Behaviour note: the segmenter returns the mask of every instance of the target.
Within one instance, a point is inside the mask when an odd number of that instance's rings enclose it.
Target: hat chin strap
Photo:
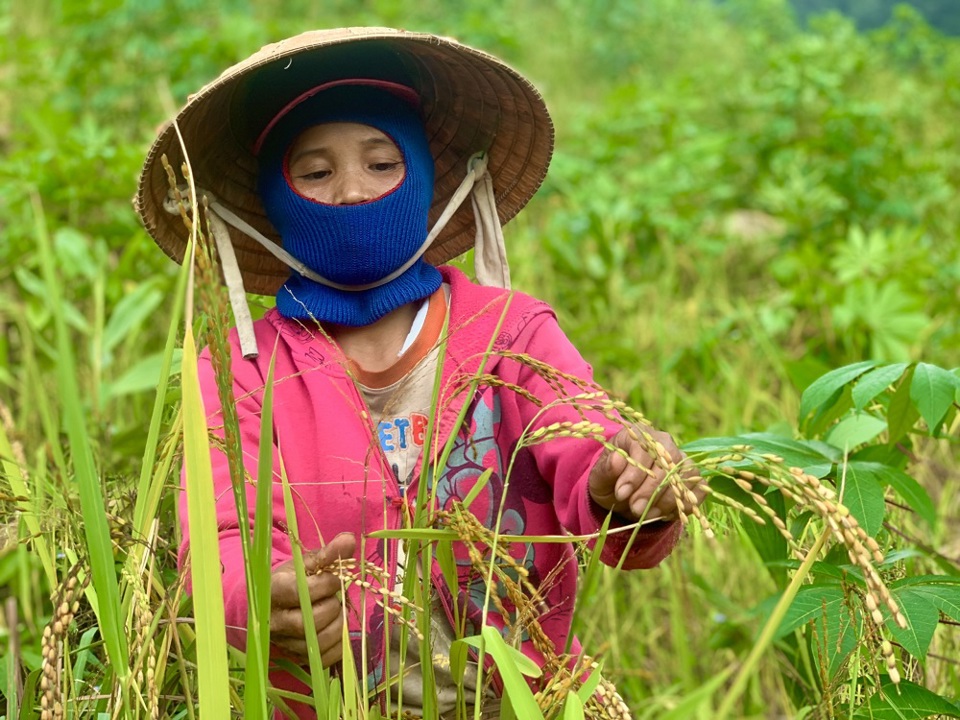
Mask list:
[[[510,289],[510,277],[502,229],[497,212],[491,177],[487,167],[488,155],[481,151],[469,158],[467,175],[450,199],[422,245],[404,264],[380,280],[365,285],[342,285],[319,275],[226,207],[210,192],[198,188],[198,195],[207,197],[211,230],[217,247],[244,358],[251,359],[259,355],[241,273],[226,225],[230,225],[257,242],[275,257],[299,274],[315,282],[346,292],[360,292],[387,284],[403,274],[422,257],[468,196],[471,200],[476,226],[474,267],[476,279],[482,285]],[[172,190],[163,207],[172,214],[180,214]]]

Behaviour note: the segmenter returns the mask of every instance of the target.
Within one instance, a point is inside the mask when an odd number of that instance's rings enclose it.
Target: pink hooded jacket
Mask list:
[[[523,294],[473,284],[458,270],[447,266],[441,269],[451,288],[446,356],[442,355],[441,410],[431,442],[438,455],[456,429],[456,418],[466,402],[468,408],[445,467],[431,475],[440,509],[466,497],[484,470],[493,470],[489,481],[469,509],[491,529],[502,509],[499,532],[511,535],[583,535],[597,532],[606,514],[588,495],[588,474],[603,448],[597,441],[566,437],[518,448],[518,442],[538,427],[587,418],[603,425],[609,438],[621,427],[595,411],[584,411],[556,400],[583,392],[559,374],[547,379],[511,354],[523,354],[570,376],[591,380],[592,370],[562,332],[549,305]],[[247,472],[256,478],[261,401],[272,349],[276,345],[274,404],[274,485],[272,562],[275,566],[291,558],[291,540],[287,532],[278,458],[281,454],[294,497],[303,549],[317,549],[342,531],[358,536],[358,552],[385,572],[391,583],[396,571],[396,542],[368,538],[371,531],[400,528],[405,511],[413,515],[419,483],[415,482],[404,494],[380,450],[374,427],[339,349],[320,334],[271,310],[255,326],[260,358],[242,360],[235,331],[231,335],[235,395]],[[541,587],[547,610],[537,620],[560,653],[569,639],[579,573],[572,543],[513,543],[511,553],[528,570],[530,582]],[[237,516],[225,455],[216,449],[212,454],[228,640],[243,649],[247,615],[247,599]],[[349,625],[355,659],[361,659],[361,644],[366,642],[368,688],[376,688],[383,679],[383,663],[389,628],[381,607],[355,585],[348,591]],[[484,578],[474,571],[460,542],[454,544],[460,591],[453,598],[436,562],[431,569],[432,583],[449,618],[466,618],[466,634],[478,633],[485,589]],[[632,547],[626,547],[630,532],[609,535],[600,559],[614,565],[625,552],[625,569],[653,567],[669,553],[679,536],[679,522],[641,528]],[[223,427],[219,400],[207,349],[200,357],[200,381],[211,428]],[[469,384],[493,341],[483,372],[497,379],[469,393]],[[181,567],[187,561],[190,546],[186,528],[186,494],[182,494],[180,510],[185,533],[180,552]],[[542,658],[524,632],[521,650],[539,663]],[[486,622],[503,628],[504,620],[492,605]],[[274,674],[273,684],[293,689],[292,678]],[[494,588],[508,614],[514,609],[500,587]],[[249,485],[248,500],[252,528],[255,489]],[[541,406],[509,387],[514,385],[538,399]],[[314,717],[307,708],[297,708],[301,717]]]

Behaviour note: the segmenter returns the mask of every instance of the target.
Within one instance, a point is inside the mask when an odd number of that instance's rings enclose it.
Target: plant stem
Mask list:
[[[740,668],[729,691],[724,698],[716,715],[716,720],[727,720],[735,703],[743,693],[747,683],[763,654],[772,642],[778,628],[831,532],[830,528],[826,528],[810,550],[774,609],[751,652]]]

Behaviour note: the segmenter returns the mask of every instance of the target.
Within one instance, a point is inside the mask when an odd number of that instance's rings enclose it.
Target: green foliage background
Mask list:
[[[52,343],[54,316],[66,318],[81,362],[77,372],[89,432],[111,511],[120,517],[133,492],[158,375],[176,269],[140,229],[130,204],[139,168],[155,129],[202,83],[267,42],[313,27],[375,24],[445,33],[501,56],[534,80],[554,113],[559,138],[547,183],[524,213],[505,229],[516,287],[552,302],[565,328],[608,388],[684,439],[766,429],[793,432],[801,391],[824,371],[859,360],[926,362],[954,368],[960,346],[960,42],[932,30],[915,10],[899,8],[886,25],[865,34],[840,15],[812,18],[801,28],[786,0],[643,0],[440,0],[427,4],[405,0],[255,1],[145,0],[84,2],[14,0],[0,9],[0,400],[9,411],[8,425],[38,467],[63,462],[51,423],[58,352]],[[747,642],[744,587],[770,580],[741,552],[739,574],[711,571],[708,554],[694,552],[690,566],[673,559],[664,569],[668,582],[650,589],[631,578],[597,601],[602,620],[584,631],[608,643],[622,686],[636,707],[670,708],[713,669],[689,638],[702,637],[721,663],[725,649]],[[921,474],[946,521],[931,542],[955,554],[958,510],[955,443],[929,445]],[[38,621],[49,611],[49,589],[29,580],[40,572],[11,545],[0,542],[1,594],[32,593]],[[53,306],[41,276],[35,221],[41,205],[53,241],[64,301]],[[50,513],[71,513],[78,497],[64,476],[47,488]],[[68,523],[56,538],[66,549],[83,544]],[[173,502],[166,498],[160,518],[172,528]],[[956,682],[956,671],[944,671],[939,690]],[[642,596],[649,604],[617,623]]]

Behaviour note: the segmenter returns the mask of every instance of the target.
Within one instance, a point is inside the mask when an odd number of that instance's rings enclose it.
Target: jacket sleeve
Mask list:
[[[541,406],[519,397],[517,403],[527,434],[556,423],[590,420],[603,426],[605,437],[609,439],[623,427],[622,422],[612,419],[595,409],[598,400],[568,401],[573,397],[586,392],[573,378],[589,386],[593,385],[592,370],[559,327],[552,313],[543,312],[524,328],[513,345],[513,351],[534,359],[533,363],[511,358],[502,359],[498,373],[506,380],[514,383],[537,398]],[[552,485],[555,509],[562,524],[573,534],[586,535],[598,532],[608,512],[593,501],[588,490],[589,473],[604,449],[594,438],[560,437],[528,446],[542,477]],[[678,540],[681,528],[679,521],[646,524],[635,531],[625,530],[607,535],[600,558],[608,565],[616,565],[624,556],[623,569],[652,568],[668,555]],[[626,528],[627,520],[614,513],[609,529]],[[607,400],[605,394],[599,402]]]
[[[257,363],[240,359],[239,347],[234,347],[232,368],[234,376],[233,384],[246,477],[247,517],[245,521],[239,519],[226,454],[215,444],[210,447],[216,509],[227,637],[231,644],[243,649],[245,645],[248,609],[245,565],[240,531],[253,532],[261,413],[264,381]],[[209,350],[205,349],[198,359],[198,371],[202,397],[211,436],[223,441],[224,435],[224,421]],[[273,500],[272,567],[278,565],[291,557],[289,538],[283,530],[284,507],[280,483],[273,483]],[[181,571],[187,570],[190,552],[199,552],[199,548],[191,548],[187,514],[186,471],[184,466],[181,476],[181,494],[179,502],[179,512],[183,538],[178,555],[178,565]],[[279,477],[277,445],[274,441],[273,477]]]

